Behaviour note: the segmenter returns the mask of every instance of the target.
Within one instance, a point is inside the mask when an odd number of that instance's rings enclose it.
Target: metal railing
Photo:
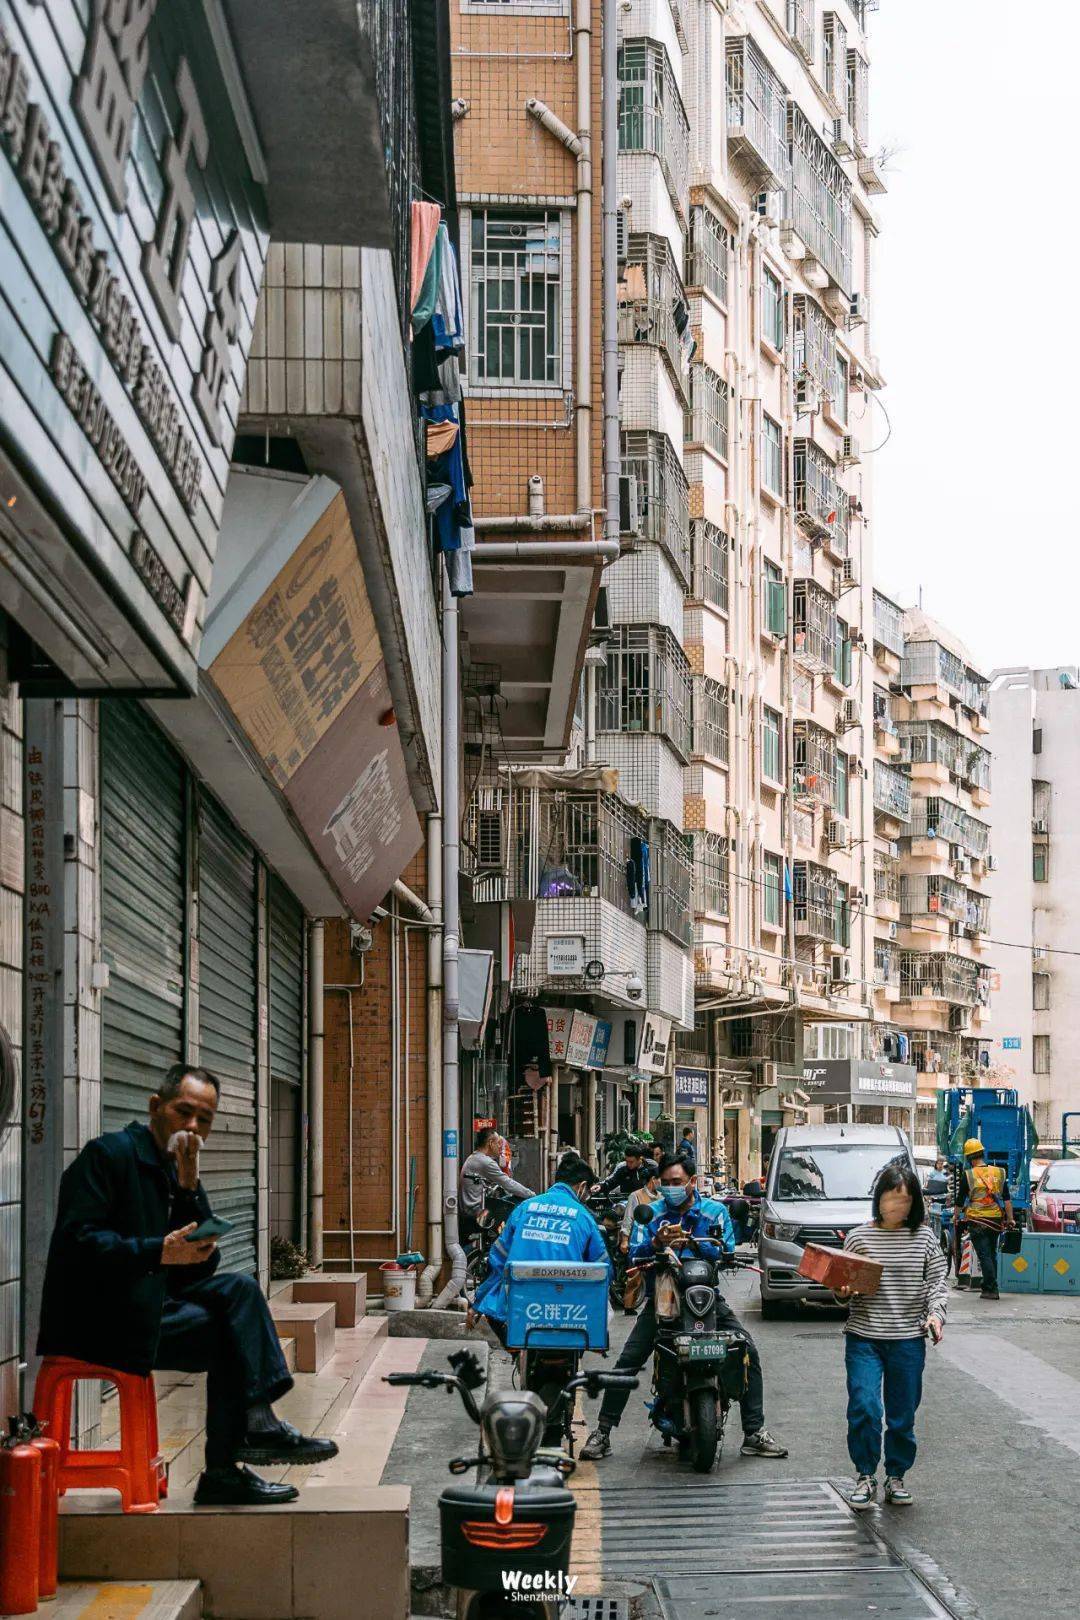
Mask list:
[[[667,239],[655,233],[632,233],[628,241],[626,262],[618,291],[618,338],[621,345],[651,345],[659,348],[669,367],[672,378],[684,407],[688,400],[687,366],[674,311],[681,305],[688,321],[689,312],[677,265]]]
[[[813,538],[827,539],[831,549],[839,556],[846,557],[849,552],[849,496],[839,483],[835,464],[831,462],[813,441],[807,438],[796,438],[793,443],[794,486],[793,501],[797,523]]]
[[[990,787],[991,756],[988,751],[972,743],[958,731],[940,721],[900,721],[896,726],[901,745],[901,757],[906,764],[939,764],[966,786],[986,790]]]
[[[852,261],[851,182],[818,133],[794,101],[788,101],[787,132],[791,158],[791,176],[787,191],[787,218],[808,250],[846,294],[852,291]]]
[[[933,640],[913,641],[909,639],[903,649],[900,683],[905,688],[926,685],[940,685],[957,698],[964,707],[984,717],[988,714],[989,683],[948,648]]]
[[[793,785],[796,799],[808,800],[830,807],[834,804],[836,790],[837,752],[835,736],[814,722],[801,720],[794,723]]]
[[[794,651],[794,660],[812,673],[832,674],[836,665],[838,638],[836,602],[823,586],[813,579],[796,579],[793,584],[792,600]]]
[[[706,445],[726,460],[729,453],[729,414],[730,388],[726,381],[705,364],[696,364],[691,367],[690,388],[690,402],[685,425],[687,443]]]
[[[709,603],[726,613],[729,607],[730,539],[719,527],[708,520],[701,518],[691,522],[691,551],[692,563],[691,594],[694,599]]]
[[[814,54],[815,13],[815,0],[787,0],[786,13],[786,22],[788,33],[807,61],[812,61]]]
[[[891,857],[875,853],[874,864],[874,902],[899,902],[901,895],[901,877],[898,862]]]
[[[873,693],[873,722],[875,730],[893,736],[897,736],[897,727],[891,713],[891,707],[890,696],[888,692],[875,686]]]
[[[809,938],[823,942],[833,942],[836,934],[837,907],[845,901],[846,892],[835,873],[830,869],[809,861],[795,861],[793,865],[793,915],[796,936]]]
[[[840,112],[846,108],[847,96],[847,30],[837,12],[826,12],[823,28],[823,50],[822,83],[836,111]]]
[[[607,732],[652,733],[664,736],[686,762],[691,754],[691,721],[692,701],[690,667],[685,653],[670,629],[654,625],[618,625],[608,634],[606,666],[597,673],[598,730]]]
[[[359,30],[370,38],[371,55],[375,65],[375,92],[377,100],[389,198],[392,235],[391,251],[398,294],[399,315],[403,332],[408,329],[410,310],[409,264],[412,198],[417,194],[420,178],[420,151],[417,127],[411,21],[412,0],[374,0],[357,10]]]
[[[873,778],[873,800],[874,810],[906,823],[910,815],[912,802],[910,781],[906,774],[882,761],[875,759]]]
[[[981,973],[978,964],[965,957],[950,952],[926,952],[902,950],[900,954],[901,999],[905,1000],[926,999],[944,1000],[954,1005],[972,1007],[983,1003],[985,994],[980,988]]]
[[[730,909],[730,856],[729,841],[726,836],[708,831],[692,833],[694,884],[694,909],[696,913],[727,917]]]
[[[953,880],[938,874],[905,876],[902,886],[901,911],[905,917],[924,915],[939,915],[961,925],[971,934],[989,931],[990,899]]]
[[[875,641],[902,659],[905,651],[904,624],[903,610],[889,599],[875,590],[873,594],[873,635]]]
[[[791,167],[787,129],[787,90],[753,41],[745,37],[728,40],[726,54],[726,89],[728,137],[731,150],[745,159],[773,189],[786,191],[790,185]]]
[[[664,550],[683,586],[689,584],[691,563],[689,503],[689,486],[674,447],[666,434],[651,430],[627,430],[622,435],[622,473],[636,479],[642,524],[642,535]]]
[[[666,821],[654,827],[653,839],[650,844],[650,861],[652,873],[649,926],[666,934],[681,945],[688,946],[693,943],[693,860],[690,838]]]
[[[945,1032],[910,1030],[909,1034],[912,1062],[919,1073],[960,1075],[961,1070],[961,1041],[959,1036]]]
[[[693,676],[693,754],[706,756],[726,765],[729,761],[729,731],[730,693],[719,681],[707,676]]]
[[[837,388],[837,353],[835,328],[816,301],[805,294],[795,294],[792,301],[793,365],[797,377],[804,376],[816,383],[824,395],[832,398]]]
[[[914,797],[912,802],[910,824],[905,835],[914,838],[939,838],[963,849],[966,854],[976,859],[982,859],[989,850],[990,828],[987,824],[970,815],[951,801],[937,796]]]
[[[699,204],[691,209],[687,262],[687,284],[707,290],[724,305],[728,303],[731,235],[728,229],[712,211]]]
[[[874,951],[874,982],[877,987],[900,988],[900,968],[898,952],[894,946],[875,940]]]
[[[650,152],[658,158],[674,205],[682,220],[686,221],[689,168],[689,124],[666,48],[656,40],[638,38],[625,40],[618,49],[619,102],[618,115],[620,152]]]

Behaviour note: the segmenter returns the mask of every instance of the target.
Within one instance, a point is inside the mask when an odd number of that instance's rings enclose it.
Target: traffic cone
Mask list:
[[[968,1235],[963,1233],[960,1240],[960,1254],[957,1272],[957,1287],[964,1289],[970,1288],[971,1283],[972,1267],[974,1263],[974,1256],[972,1244]]]

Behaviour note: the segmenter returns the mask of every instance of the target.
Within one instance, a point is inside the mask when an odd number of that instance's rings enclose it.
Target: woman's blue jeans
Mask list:
[[[921,1398],[926,1349],[926,1338],[891,1340],[862,1338],[849,1333],[846,1337],[848,1451],[857,1474],[876,1475],[881,1454],[883,1417],[885,1424],[884,1457],[886,1476],[903,1477],[912,1467],[916,1458],[915,1417]]]

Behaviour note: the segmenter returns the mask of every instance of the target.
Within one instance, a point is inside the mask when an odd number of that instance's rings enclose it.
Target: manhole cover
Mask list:
[[[807,1572],[789,1570],[729,1575],[710,1581],[691,1576],[666,1578],[655,1583],[664,1620],[743,1620],[751,1612],[756,1620],[790,1620],[793,1608],[804,1605],[831,1620],[863,1620],[870,1615],[879,1620],[947,1620],[949,1613],[905,1566],[899,1564],[888,1568]]]

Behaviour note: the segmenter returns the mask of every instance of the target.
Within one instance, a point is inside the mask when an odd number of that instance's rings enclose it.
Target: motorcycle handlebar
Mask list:
[[[382,1381],[394,1386],[415,1386],[433,1389],[441,1387],[457,1391],[468,1414],[474,1423],[480,1424],[479,1410],[471,1391],[455,1376],[434,1371],[426,1371],[417,1373],[392,1373],[384,1376]]]

